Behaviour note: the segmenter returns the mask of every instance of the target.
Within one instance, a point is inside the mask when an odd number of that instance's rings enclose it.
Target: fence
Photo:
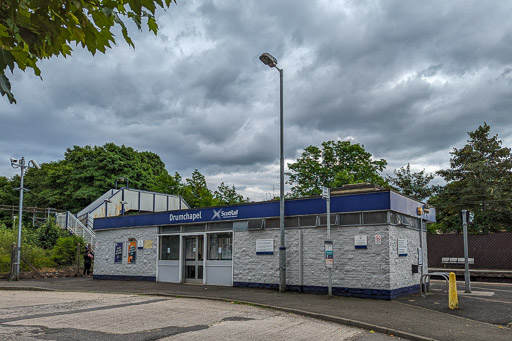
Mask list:
[[[474,264],[470,268],[477,269],[508,270],[512,270],[512,233],[495,233],[497,234],[477,235],[468,235],[468,254],[470,258],[474,258]],[[427,234],[428,258],[428,263],[429,267],[436,268],[446,267],[453,268],[464,267],[464,264],[456,265],[443,263],[441,258],[459,258],[464,257],[463,234],[441,234],[437,235]]]

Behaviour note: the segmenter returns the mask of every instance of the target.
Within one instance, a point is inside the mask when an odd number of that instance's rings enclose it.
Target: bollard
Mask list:
[[[458,301],[456,283],[456,278],[455,273],[451,272],[450,271],[449,278],[449,308],[452,309],[458,309]]]

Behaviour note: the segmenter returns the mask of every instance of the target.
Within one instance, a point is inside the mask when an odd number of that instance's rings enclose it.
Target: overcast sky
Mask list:
[[[510,121],[512,69],[512,3],[505,1],[403,1],[323,0],[237,1],[180,0],[168,10],[158,12],[159,35],[131,30],[136,49],[130,48],[119,35],[117,45],[105,55],[93,56],[77,47],[71,57],[40,62],[43,81],[29,72],[16,71],[11,80],[18,105],[10,105],[5,97],[0,98],[0,175],[11,177],[17,172],[9,166],[9,157],[25,157],[42,163],[62,159],[66,148],[76,145],[102,145],[110,141],[159,154],[171,174],[177,171],[186,178],[196,168],[205,175],[212,190],[223,180],[256,201],[265,200],[279,184],[279,73],[261,63],[258,58],[263,51],[273,54],[284,71],[285,156],[287,162],[294,161],[305,147],[329,140],[348,140],[362,144],[374,157],[388,160],[387,173],[409,163],[414,171],[425,169],[430,172],[449,166],[450,151],[465,144],[468,133],[486,121],[508,148],[512,143],[512,125]]]

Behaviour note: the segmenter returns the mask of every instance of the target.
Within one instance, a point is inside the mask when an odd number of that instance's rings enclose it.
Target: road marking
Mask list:
[[[469,293],[463,292],[461,292],[460,295],[469,296],[485,296],[489,297],[494,295],[494,292],[475,291],[474,291],[473,291]]]
[[[512,302],[508,301],[496,300],[490,299],[479,297],[477,297],[465,295],[464,297],[467,298],[475,299],[480,300],[492,302],[502,303],[507,304],[512,304]]]
[[[512,293],[512,288],[511,290],[507,290],[499,289],[492,288],[493,291],[507,292]],[[478,289],[489,290],[489,288],[484,288],[471,285],[471,289],[472,288]]]

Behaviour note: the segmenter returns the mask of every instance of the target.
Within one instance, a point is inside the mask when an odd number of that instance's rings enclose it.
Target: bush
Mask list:
[[[36,268],[54,267],[55,263],[50,256],[50,252],[39,247],[31,245],[24,245],[22,248],[22,254],[23,258]],[[26,263],[22,261],[21,264],[21,268],[24,270],[31,270]]]
[[[69,233],[65,230],[61,229],[58,225],[55,224],[55,218],[51,217],[42,225],[34,231],[34,239],[33,244],[41,247],[44,249],[51,249],[55,246],[58,239],[60,238],[69,236]]]
[[[26,238],[27,232],[25,228],[22,228],[22,246],[21,253],[24,259],[37,268],[54,266],[55,264],[49,256],[49,253],[40,247],[26,243]],[[7,228],[4,226],[0,226],[0,272],[5,273],[10,272],[11,260],[11,250],[13,244],[17,244],[17,238],[18,230]],[[30,268],[22,261],[20,266],[22,270],[30,270]]]
[[[83,238],[75,236],[70,236],[68,237],[62,237],[58,239],[52,251],[51,257],[57,264],[62,265],[71,265],[75,262],[76,258],[77,249],[77,245],[80,245],[80,250],[85,244]]]

